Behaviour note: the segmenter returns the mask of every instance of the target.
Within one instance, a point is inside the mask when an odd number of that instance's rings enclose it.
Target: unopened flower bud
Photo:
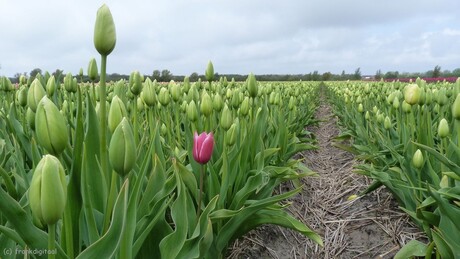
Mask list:
[[[129,82],[128,83],[130,88],[129,88],[132,94],[136,95],[135,96],[139,95],[142,90],[142,79],[140,74],[139,71],[135,71],[133,72],[132,72],[129,78]]]
[[[213,134],[211,131],[209,134],[205,132],[202,132],[199,136],[195,131],[194,135],[193,156],[194,160],[200,164],[204,164],[208,163],[211,158],[213,151],[214,143],[214,139]]]
[[[358,111],[359,113],[363,113],[364,109],[362,103],[359,103],[358,107]]]
[[[67,185],[63,166],[61,164],[57,158],[51,155],[45,155],[37,165],[32,178],[29,190],[29,202],[33,215],[39,219],[40,223],[49,225],[54,224],[62,217],[65,208],[67,196]]]
[[[214,110],[217,110],[215,111],[220,112],[222,109],[224,105],[224,103],[220,94],[215,94],[213,100],[213,106]]]
[[[168,90],[166,88],[162,87],[160,90],[159,95],[159,103],[160,101],[161,105],[166,106],[169,104],[170,100],[170,96]]]
[[[114,171],[123,177],[129,173],[135,165],[136,159],[136,148],[134,139],[134,135],[130,124],[125,116],[115,130],[112,137],[110,141],[109,150],[109,159]]]
[[[249,97],[245,97],[242,103],[241,104],[240,110],[240,114],[244,116],[248,115],[250,107],[249,102]]]
[[[422,152],[418,148],[413,157],[412,162],[415,168],[420,169],[423,167],[424,162],[424,158]]]
[[[238,131],[237,133],[238,128],[236,127],[238,127],[236,123],[233,123],[231,127],[227,130],[226,135],[226,144],[227,146],[231,146],[235,144],[237,138],[236,138]]]
[[[196,105],[193,99],[188,105],[187,110],[187,116],[190,121],[195,122],[198,118],[198,113]]]
[[[35,111],[34,113],[30,107],[28,109],[27,107],[26,116],[26,120],[28,124],[31,129],[35,129]]]
[[[448,136],[450,129],[449,131],[449,126],[447,120],[443,118],[440,122],[438,128],[438,133],[439,137],[444,138]]]
[[[253,73],[250,73],[248,76],[247,81],[249,96],[253,98],[255,98],[258,94],[258,88],[256,80],[256,78]]]
[[[205,75],[206,79],[208,82],[212,82],[214,79],[214,70],[213,65],[211,61],[209,61],[207,67],[206,72],[205,70]]]
[[[18,92],[17,95],[17,99],[20,106],[25,107],[27,104],[27,88],[24,86],[22,86]]]
[[[402,104],[402,110],[406,113],[410,113],[412,108],[411,109],[411,105],[409,104],[404,100]]]
[[[42,85],[38,79],[34,79],[28,91],[27,97],[27,101],[28,107],[32,109],[33,112],[36,112],[37,106],[40,101],[46,94],[45,90]]]
[[[50,77],[47,82],[46,87],[46,91],[48,96],[51,97],[53,96],[56,90],[56,86],[55,79],[54,75]]]
[[[211,114],[213,109],[212,105],[212,101],[208,93],[206,92],[205,92],[202,97],[200,108],[201,113],[207,117],[209,117]]]
[[[127,112],[126,107],[122,100],[117,96],[113,96],[111,104],[109,109],[108,118],[108,126],[111,132],[113,133],[116,129],[123,118],[127,116]]]
[[[459,120],[460,120],[460,93],[457,95],[452,107],[452,115],[454,119]]]
[[[97,79],[98,75],[98,69],[97,64],[95,58],[92,58],[89,63],[88,67],[88,71],[87,71],[89,79],[94,82]]]
[[[154,85],[150,79],[148,77],[144,82],[141,94],[141,98],[142,98],[145,104],[151,107],[155,105],[157,101],[157,97]]]
[[[180,100],[181,94],[182,96],[181,90],[178,84],[176,84],[172,79],[169,84],[169,90],[172,98],[174,102],[178,102]]]
[[[225,130],[228,130],[231,126],[233,124],[233,120],[232,113],[228,108],[227,105],[225,105],[222,112],[220,123],[221,127]]]
[[[35,127],[37,138],[37,142],[47,150],[51,154],[55,155],[59,155],[66,147],[68,143],[68,131],[65,119],[56,106],[52,101],[45,96],[42,99],[38,105],[37,110],[35,117]]]
[[[384,128],[388,130],[389,129],[390,129],[392,125],[391,126],[391,121],[389,117],[387,116],[386,115],[384,122]]]
[[[398,108],[399,110],[400,103],[398,97],[395,97],[393,101],[393,108],[397,110]]]
[[[103,56],[107,56],[112,52],[115,47],[116,43],[116,31],[115,26],[112,15],[108,7],[104,3],[99,9],[97,13],[94,31],[94,45],[97,51]]]
[[[410,84],[406,86],[404,94],[404,98],[407,103],[411,105],[418,104],[420,98],[421,92],[421,90],[417,84]]]

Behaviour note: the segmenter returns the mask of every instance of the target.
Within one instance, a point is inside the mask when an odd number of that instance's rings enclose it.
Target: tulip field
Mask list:
[[[292,155],[300,151],[314,148],[313,141],[305,126],[313,122],[313,113],[316,105],[314,97],[319,88],[315,83],[300,82],[293,84],[259,83],[251,73],[245,83],[215,78],[211,61],[206,70],[206,82],[180,82],[158,83],[133,72],[128,81],[106,82],[105,77],[108,56],[115,47],[116,40],[114,23],[108,7],[104,5],[97,13],[94,44],[101,56],[100,71],[94,58],[88,65],[88,77],[93,80],[100,76],[100,82],[80,82],[78,76],[66,75],[62,84],[47,73],[32,80],[22,77],[18,86],[13,86],[7,78],[1,80],[0,125],[1,186],[0,191],[0,244],[1,258],[221,258],[225,255],[227,246],[234,240],[262,224],[274,224],[295,230],[322,245],[322,239],[307,226],[286,212],[286,200],[301,190],[300,178],[314,174]],[[275,196],[274,189],[285,181],[293,181],[298,188]]]
[[[383,185],[390,191],[402,210],[426,233],[429,243],[412,240],[398,252],[397,257],[424,256],[428,258],[460,258],[460,131],[460,81],[431,83],[418,79],[414,82],[259,82],[252,73],[242,82],[215,77],[213,64],[209,62],[205,70],[206,80],[160,83],[133,71],[128,80],[106,82],[106,69],[110,62],[110,55],[116,46],[115,23],[108,7],[104,4],[97,12],[94,34],[94,45],[101,58],[89,60],[87,72],[89,82],[82,82],[83,71],[78,75],[67,74],[62,82],[48,73],[31,78],[20,77],[19,84],[14,85],[4,76],[0,82],[0,258],[224,258],[231,243],[261,225],[272,224],[293,230],[310,239],[319,247],[324,246],[322,236],[288,212],[289,200],[304,188],[302,180],[317,175],[295,154],[317,148],[315,137],[306,128],[318,122],[314,117],[320,91],[324,92],[338,118],[342,133],[336,139],[335,145],[354,154],[362,163],[356,166],[356,172],[374,180],[362,196]],[[289,191],[279,192],[279,187],[287,182],[295,187]]]
[[[460,79],[454,83],[442,82],[428,84],[418,78],[415,82],[406,83],[396,82],[376,82],[372,83],[356,82],[337,82],[328,84],[327,93],[344,130],[337,140],[354,139],[351,146],[338,143],[337,146],[354,153],[365,162],[356,168],[356,172],[372,178],[374,182],[364,193],[370,192],[383,185],[390,191],[401,207],[425,233],[429,240],[428,244],[413,240],[401,249],[397,258],[407,258],[411,256],[427,256],[424,258],[460,258],[460,220],[460,198],[459,194],[460,166]]]

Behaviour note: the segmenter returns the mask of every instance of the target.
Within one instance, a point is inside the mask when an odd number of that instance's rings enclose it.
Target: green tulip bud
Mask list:
[[[25,85],[27,83],[27,79],[25,75],[22,75],[19,77],[19,81],[20,85]]]
[[[224,105],[224,103],[220,94],[215,94],[213,100],[213,106],[214,110],[217,110],[215,111],[220,112],[222,109]]]
[[[289,110],[290,110],[292,111],[296,105],[295,98],[292,96],[291,95],[288,106]]]
[[[144,83],[141,94],[141,98],[142,98],[145,104],[151,107],[155,105],[157,102],[157,97],[154,85],[150,79],[148,78],[147,78]]]
[[[55,79],[54,75],[50,77],[47,82],[46,86],[46,90],[47,94],[49,97],[53,96],[56,90],[56,86]]]
[[[365,119],[368,120],[370,119],[370,115],[369,111],[366,111],[365,115]]]
[[[406,102],[411,105],[418,104],[420,98],[421,92],[421,90],[417,84],[410,84],[405,87],[404,97]]]
[[[28,109],[27,107],[26,116],[26,120],[28,124],[31,129],[35,129],[35,112],[29,107]]]
[[[135,165],[136,159],[136,148],[134,139],[134,135],[130,124],[128,120],[124,117],[120,123],[116,128],[110,141],[109,148],[109,159],[114,171],[123,177],[129,173]]]
[[[178,84],[176,84],[172,79],[169,84],[169,90],[172,98],[174,102],[178,102],[180,100],[181,94],[182,96],[181,90]]]
[[[3,76],[2,79],[3,90],[8,91],[13,91],[14,89],[14,88],[10,80],[5,76]]]
[[[63,166],[61,164],[57,158],[51,155],[45,155],[37,165],[32,178],[29,190],[29,202],[33,215],[43,224],[49,224],[47,225],[55,224],[62,216],[65,208],[67,195],[67,185]]]
[[[214,77],[214,70],[213,65],[211,61],[209,61],[205,73],[206,80],[210,83],[213,81]]]
[[[250,97],[255,98],[258,94],[258,88],[256,80],[256,76],[255,78],[254,74],[250,73],[248,76],[247,81],[249,95]]]
[[[107,56],[112,52],[115,47],[116,43],[116,31],[115,26],[112,15],[108,7],[104,3],[99,9],[97,13],[94,31],[94,45],[97,51],[103,56]]]
[[[452,115],[454,119],[459,120],[460,120],[460,93],[458,93],[452,107]]]
[[[281,96],[279,92],[276,92],[275,97],[274,103],[275,105],[279,105],[281,101]]]
[[[88,68],[88,76],[90,80],[94,82],[97,78],[98,74],[98,69],[97,65],[96,60],[95,58],[92,58],[89,63]]]
[[[235,144],[237,137],[238,132],[238,128],[237,123],[233,123],[229,129],[227,130],[226,134],[226,138],[225,138],[227,147],[228,146],[231,146]]]
[[[138,111],[143,111],[145,107],[143,100],[139,97],[137,99],[137,107]]]
[[[68,131],[65,119],[60,112],[56,105],[49,99],[45,95],[39,103],[37,109],[35,117],[35,127],[37,138],[37,142],[47,150],[51,154],[55,155],[59,155],[66,147],[68,143]]]
[[[28,91],[27,100],[28,107],[32,109],[33,112],[36,112],[37,106],[40,101],[46,94],[46,93],[42,85],[38,79],[34,79]]]
[[[402,110],[406,113],[410,113],[412,108],[410,107],[413,107],[404,100],[402,104]]]
[[[27,90],[25,86],[21,87],[17,94],[17,99],[20,106],[25,107],[27,104]]]
[[[196,105],[193,99],[188,105],[187,110],[187,116],[190,121],[195,122],[198,118],[198,113]]]
[[[393,101],[393,108],[397,110],[398,108],[399,110],[400,103],[398,98],[396,96]]]
[[[228,107],[225,103],[225,105],[222,112],[221,117],[220,123],[221,127],[225,130],[228,130],[231,126],[233,124],[233,120],[232,113],[228,108]]]
[[[205,91],[202,97],[200,108],[201,113],[207,117],[209,117],[211,114],[213,109],[212,106],[212,101],[208,93],[206,92]]]
[[[113,96],[111,104],[109,109],[108,118],[108,126],[111,132],[113,133],[121,122],[123,118],[127,116],[127,112],[126,107],[124,103],[118,96]]]
[[[424,158],[422,153],[419,148],[417,150],[413,156],[412,162],[415,168],[420,169],[423,167],[424,162]]]
[[[444,138],[448,136],[450,129],[449,131],[449,126],[447,120],[443,118],[440,122],[438,128],[438,133],[439,137]]]
[[[384,122],[384,128],[388,130],[392,127],[390,118],[387,116],[386,115]]]
[[[64,78],[64,87],[66,91],[71,92],[72,90],[72,86],[73,80],[72,75],[71,73],[67,73],[65,77]]]
[[[363,113],[364,109],[362,103],[359,103],[358,107],[358,111],[359,113]]]
[[[129,78],[129,85],[131,93],[135,95],[135,96],[139,95],[142,89],[142,79],[140,74],[139,71],[136,71],[132,72]]]
[[[362,99],[361,95],[357,97],[356,102],[358,103],[362,103]]]
[[[183,85],[183,89],[184,93],[188,93],[188,92],[190,89],[190,80],[188,76],[185,76],[184,79]]]
[[[373,106],[373,113],[376,114],[378,110],[377,106]]]
[[[248,115],[250,107],[249,102],[249,97],[245,97],[242,103],[241,102],[240,114],[244,116]]]
[[[275,99],[276,93],[275,92],[271,92],[269,96],[269,102],[270,104],[274,104],[275,103]]]
[[[160,90],[159,95],[159,103],[160,101],[161,105],[166,106],[168,105],[170,101],[170,97],[169,93],[167,89],[162,87]]]
[[[164,123],[161,125],[160,132],[162,136],[166,136],[167,132],[168,132],[167,129],[166,125]]]

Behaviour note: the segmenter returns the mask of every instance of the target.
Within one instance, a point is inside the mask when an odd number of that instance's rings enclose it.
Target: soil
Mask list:
[[[412,239],[425,240],[424,235],[410,221],[409,217],[399,209],[396,202],[388,191],[382,187],[371,193],[350,201],[347,199],[351,195],[358,194],[367,188],[371,180],[364,176],[353,173],[353,166],[359,162],[348,152],[333,147],[333,140],[340,132],[337,126],[337,119],[333,114],[323,95],[321,103],[316,112],[316,117],[321,121],[318,125],[308,129],[317,137],[318,150],[303,152],[300,156],[308,167],[318,173],[319,177],[310,177],[303,179],[304,187],[302,192],[291,200],[292,205],[288,208],[291,214],[306,224],[323,238],[324,247],[321,247],[307,238],[291,230],[272,225],[264,225],[250,232],[243,237],[235,241],[228,252],[227,258],[392,258],[401,247]],[[288,184],[280,187],[279,193],[294,188]]]

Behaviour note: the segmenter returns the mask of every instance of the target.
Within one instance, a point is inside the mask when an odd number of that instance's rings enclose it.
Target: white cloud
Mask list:
[[[388,1],[379,2],[364,0],[307,1],[291,0],[268,3],[262,0],[246,1],[241,0],[231,1],[217,0],[145,1],[135,0],[127,2],[106,1],[113,14],[117,30],[117,46],[109,58],[108,71],[128,74],[135,69],[149,75],[154,69],[168,69],[174,74],[203,73],[208,60],[212,60],[218,73],[308,73],[312,71],[340,73],[344,70],[351,73],[360,66],[362,73],[373,74],[376,70],[425,71],[439,64],[443,69],[453,69],[459,67],[460,19],[456,13],[460,6],[460,2],[451,0],[432,1],[428,0]],[[77,73],[81,66],[85,70],[89,59],[98,56],[92,42],[94,22],[97,10],[104,2],[84,0],[33,2],[22,0],[12,1],[0,0],[0,7],[3,11],[0,21],[0,29],[3,39],[0,43],[0,75],[12,76],[17,72],[28,72],[37,67],[50,71],[60,68],[67,72]]]

